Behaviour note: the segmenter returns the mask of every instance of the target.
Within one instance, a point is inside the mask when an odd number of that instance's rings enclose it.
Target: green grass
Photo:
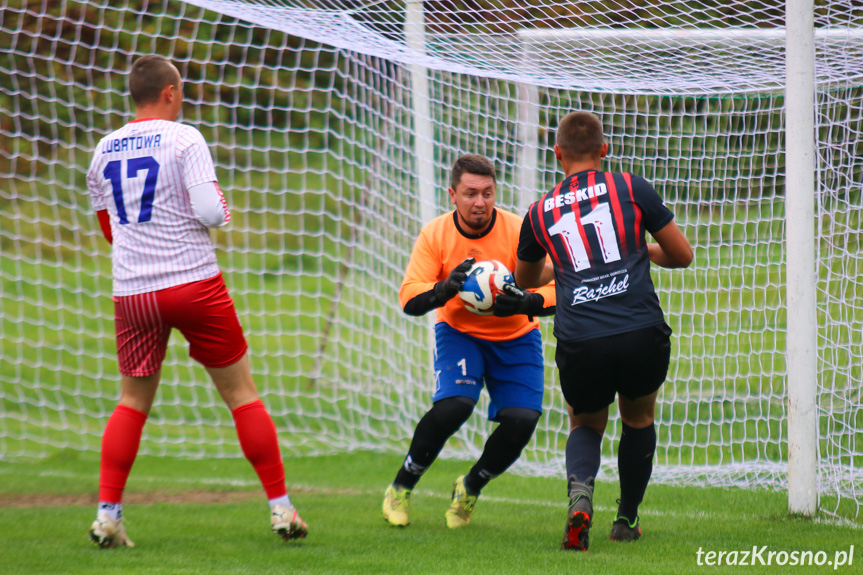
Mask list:
[[[411,525],[404,529],[389,528],[380,517],[382,494],[398,468],[400,457],[390,454],[361,453],[286,459],[287,480],[293,501],[311,527],[308,539],[285,544],[269,532],[266,505],[252,470],[243,459],[185,460],[140,456],[127,486],[125,516],[134,549],[99,550],[87,543],[86,530],[94,515],[99,463],[96,455],[63,450],[50,458],[27,462],[0,462],[0,572],[5,574],[106,573],[140,574],[305,573],[313,574],[384,573],[520,573],[584,572],[675,575],[697,570],[697,551],[751,550],[754,544],[776,551],[824,551],[832,561],[835,552],[860,546],[861,528],[825,520],[807,520],[787,516],[785,494],[766,491],[724,490],[651,485],[641,510],[644,537],[634,544],[616,544],[607,540],[618,486],[608,483],[598,485],[590,554],[563,552],[559,548],[566,511],[564,477],[530,478],[506,474],[491,482],[481,497],[470,526],[458,531],[447,531],[443,519],[453,478],[469,469],[469,463],[439,459],[422,480],[412,501]],[[775,565],[744,569],[756,573],[781,573],[784,569]],[[859,573],[860,549],[853,565],[838,572]],[[828,567],[800,569],[799,573],[827,572]],[[740,572],[733,567],[713,568],[720,573]]]
[[[297,195],[269,193],[236,190],[237,220],[231,230],[215,233],[221,265],[246,330],[256,382],[281,431],[295,437],[289,455],[332,453],[369,445],[388,450],[406,440],[430,399],[431,385],[427,322],[406,317],[398,307],[397,292],[412,235],[404,233],[391,241],[360,234],[355,252],[347,258],[345,233],[334,228],[318,238],[312,231],[320,229],[291,219]],[[660,399],[658,466],[773,464],[783,468],[786,455],[785,320],[781,201],[776,199],[753,206],[720,206],[716,211],[686,203],[675,209],[695,248],[695,264],[688,270],[653,270],[659,296],[675,334],[672,366]],[[0,457],[47,456],[61,448],[97,451],[102,428],[116,400],[117,380],[107,246],[98,238],[81,234],[97,227],[72,191],[62,187],[34,186],[52,200],[0,199],[0,215],[6,215],[14,233],[0,230],[0,388]],[[142,453],[191,457],[210,457],[237,454],[231,421],[200,366],[188,360],[184,339],[176,333],[169,348],[163,384],[142,447]],[[853,360],[860,341],[859,301],[863,300],[863,284],[853,284],[835,298],[849,318],[832,326],[821,379],[836,388],[820,397],[826,412],[821,419],[822,451],[846,468],[859,469],[863,463],[858,446],[863,415],[853,383],[861,373]],[[546,413],[523,459],[543,466],[563,452],[566,425],[553,357],[555,341],[546,321]],[[480,449],[489,429],[483,417],[476,414],[454,442],[468,452]],[[859,519],[859,499],[843,487],[837,512]],[[318,249],[302,256],[294,254],[296,240]],[[285,201],[278,217],[261,208]],[[861,223],[850,216],[835,220],[853,228]],[[315,188],[325,186],[321,178],[310,176],[305,182]],[[614,456],[614,441],[605,444],[603,457]],[[344,282],[339,304],[333,302],[339,280]],[[315,203],[315,210],[333,211],[333,205]],[[836,270],[852,278],[857,270]],[[295,181],[287,189],[302,189]]]
[[[375,158],[388,156],[367,140],[381,140],[370,133],[335,138],[321,149],[293,143],[288,133],[275,130],[211,130],[220,178],[234,212],[232,225],[213,234],[222,267],[249,340],[253,376],[280,429],[294,438],[289,455],[331,453],[366,446],[390,450],[407,439],[431,397],[428,320],[407,318],[398,307],[397,291],[419,223],[410,175]],[[787,450],[783,199],[766,187],[757,194],[716,189],[717,197],[673,186],[666,174],[668,201],[695,249],[695,263],[689,270],[652,270],[659,297],[675,336],[671,368],[660,398],[658,466],[698,468],[734,467],[746,478],[745,465],[784,467]],[[75,146],[17,165],[17,173],[0,192],[0,264],[0,457],[49,456],[63,447],[96,452],[102,428],[116,400],[117,379],[108,251],[86,202],[84,175],[90,152]],[[859,277],[857,250],[863,218],[858,211],[826,206],[819,230],[819,360],[822,485],[834,497],[839,485],[829,474],[863,468],[860,380],[863,375],[858,351],[863,343],[863,283],[836,279]],[[177,334],[169,347],[162,386],[142,446],[143,453],[193,457],[237,454],[231,420],[199,366],[188,360],[184,339]],[[566,422],[553,359],[555,343],[548,320],[543,329],[546,352],[546,412],[522,460],[542,466],[559,457],[566,440]],[[478,413],[454,441],[464,454],[481,449],[489,426]],[[837,512],[861,520],[859,489],[842,484]],[[740,103],[719,101],[705,103],[729,111]],[[549,161],[541,176],[559,175],[555,162]],[[614,457],[614,440],[606,442],[603,457]],[[830,242],[847,242],[847,253]],[[653,131],[638,127],[642,139]],[[780,472],[767,485],[776,488]]]

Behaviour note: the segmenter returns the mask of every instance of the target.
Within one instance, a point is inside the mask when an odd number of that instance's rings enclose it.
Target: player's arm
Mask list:
[[[400,291],[400,302],[406,314],[414,316],[420,316],[443,305],[457,294],[467,277],[466,272],[474,262],[473,258],[466,259],[447,274],[444,279],[438,280],[442,274],[440,258],[435,253],[430,235],[423,230],[415,243]]]
[[[517,253],[517,261],[514,276],[517,285],[522,288],[538,288],[548,284],[554,279],[554,272],[553,265],[547,261],[547,252],[537,239],[531,220],[531,213],[534,208],[533,204],[522,222]]]
[[[553,267],[545,265],[547,258],[545,250],[537,241],[530,222],[530,209],[522,222],[516,254],[516,268],[514,276],[518,287],[508,285],[504,287],[504,294],[499,295],[495,302],[494,314],[499,317],[506,317],[518,314],[528,315],[529,318],[554,315],[556,311],[556,293],[553,281]],[[521,288],[540,288],[535,291]],[[552,275],[547,274],[546,267]]]
[[[205,226],[209,228],[214,228],[221,227],[229,223],[231,215],[229,211],[223,194],[219,188],[217,182],[213,181],[194,185],[188,189],[193,211],[197,219]]]
[[[512,284],[506,284],[503,288],[504,293],[497,296],[494,307],[494,315],[498,317],[507,317],[520,314],[526,315],[530,318],[553,315],[556,311],[555,299],[553,295],[547,299],[548,293],[541,293],[527,290],[523,290]]]
[[[543,307],[540,313],[536,314],[539,316],[547,316],[554,315],[556,308],[556,286],[553,280],[542,287],[530,290],[543,297]]]
[[[554,278],[554,273],[552,265],[544,260],[533,262],[524,260],[519,258],[517,261],[516,270],[514,276],[517,284],[522,287],[529,288],[536,288],[545,286],[551,282]]]
[[[112,232],[110,224],[110,217],[106,208],[101,210],[97,211],[97,216],[100,226],[103,235],[110,245],[113,243],[113,239]]]
[[[110,217],[107,208],[106,202],[102,194],[100,179],[97,174],[99,173],[98,164],[98,155],[94,155],[87,173],[86,179],[91,205],[96,213],[99,224],[103,235],[110,245],[114,242],[110,223]]]
[[[199,131],[189,126],[184,126],[178,140],[180,149],[182,178],[183,184],[189,195],[194,215],[201,224],[208,228],[214,228],[221,227],[229,223],[231,215],[223,194],[219,188],[212,156],[205,140]]]
[[[658,243],[647,243],[648,255],[651,262],[664,268],[684,268],[689,266],[693,259],[693,253],[689,242],[674,221],[674,215],[666,206],[654,188],[643,178],[632,174],[632,191],[643,214],[646,229]]]
[[[655,264],[667,268],[687,268],[693,260],[693,251],[688,240],[673,220],[659,230],[651,234],[657,243],[651,243],[647,244],[649,259]]]

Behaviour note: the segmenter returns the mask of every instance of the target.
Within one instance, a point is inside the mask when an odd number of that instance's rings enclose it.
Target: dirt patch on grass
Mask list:
[[[126,493],[123,497],[124,504],[141,505],[148,505],[165,503],[184,504],[223,504],[243,502],[265,498],[263,490],[228,492],[221,492],[201,490],[187,490],[189,491],[171,492]],[[62,495],[38,493],[34,494],[0,494],[0,507],[14,507],[19,508],[42,507],[77,506],[94,506],[98,504],[98,493],[88,494]]]

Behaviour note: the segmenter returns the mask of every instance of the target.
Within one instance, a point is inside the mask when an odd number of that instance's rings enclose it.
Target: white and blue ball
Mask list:
[[[515,284],[512,274],[503,263],[495,260],[477,261],[468,272],[468,276],[459,294],[466,308],[474,314],[487,316],[493,314],[494,304],[499,294],[504,293],[503,289],[506,284]]]

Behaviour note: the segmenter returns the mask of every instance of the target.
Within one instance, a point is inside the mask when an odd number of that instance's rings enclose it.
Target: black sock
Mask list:
[[[656,435],[654,423],[644,428],[635,429],[622,422],[623,429],[618,449],[618,462],[621,494],[618,515],[625,517],[631,522],[636,520],[639,503],[641,503],[652,472],[653,461],[656,445]]]
[[[413,489],[420,479],[422,475],[434,461],[450,436],[456,432],[472,413],[475,403],[468,398],[461,397],[445,398],[436,402],[430,411],[426,413],[417,425],[407,456],[395,479],[394,484],[409,489]]]
[[[596,478],[600,465],[602,435],[588,427],[580,426],[571,430],[566,446],[566,468],[568,477],[575,476],[579,482],[585,482],[591,478]]]
[[[466,489],[469,495],[478,495],[490,480],[506,471],[519,457],[523,449],[529,441],[532,435],[541,413],[532,409],[516,407],[502,409],[498,416],[500,423],[487,440],[481,457],[466,476],[464,481]]]

